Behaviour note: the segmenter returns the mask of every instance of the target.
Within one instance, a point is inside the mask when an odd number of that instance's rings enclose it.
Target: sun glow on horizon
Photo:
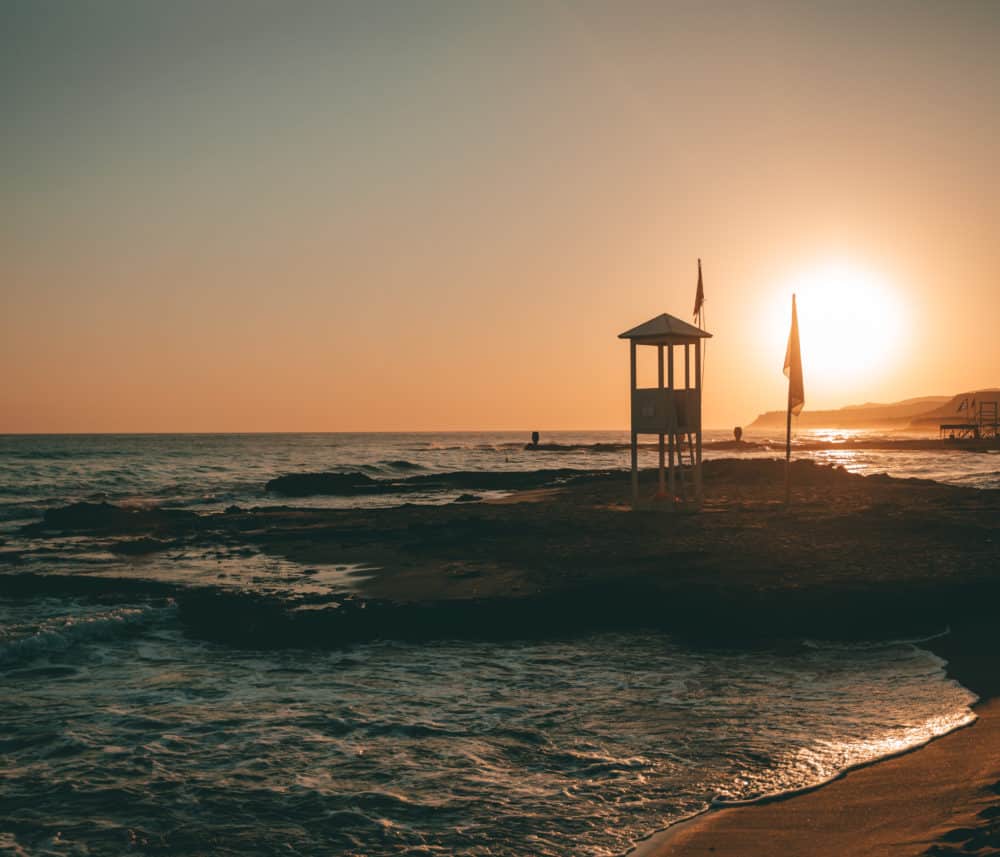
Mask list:
[[[899,365],[906,343],[905,332],[907,328],[905,308],[888,279],[874,271],[840,259],[822,263],[796,273],[783,283],[778,293],[780,297],[769,311],[768,329],[774,330],[783,350],[789,334],[791,294],[796,296],[807,404],[813,391],[813,401],[832,395],[843,395],[864,387],[866,379],[881,380]]]

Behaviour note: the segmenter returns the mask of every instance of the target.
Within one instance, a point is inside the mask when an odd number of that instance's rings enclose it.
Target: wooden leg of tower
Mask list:
[[[668,436],[669,440],[668,445],[669,466],[668,475],[668,487],[670,502],[673,505],[676,494],[674,462],[674,452],[676,439],[676,435],[671,431]]]
[[[702,461],[702,436],[700,428],[696,433],[695,468],[695,481],[696,501],[699,507],[703,504]]]
[[[689,498],[689,475],[685,473],[684,450],[684,441],[683,434],[678,434],[677,439],[677,449],[679,488],[678,494],[686,505]]]
[[[659,447],[658,445],[659,457],[658,484],[658,495],[662,497],[666,494],[665,475],[665,436],[662,432],[658,437]]]
[[[639,496],[638,471],[638,461],[637,434],[633,432],[631,436],[631,477],[632,503],[633,509],[637,508]]]
[[[685,474],[684,449],[684,445],[683,434],[676,434],[677,464],[678,490],[677,495],[685,505],[688,500],[688,480]]]

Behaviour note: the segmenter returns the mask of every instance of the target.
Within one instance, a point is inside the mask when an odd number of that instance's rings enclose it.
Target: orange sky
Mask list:
[[[627,420],[628,349],[615,335],[664,310],[689,320],[699,255],[704,261],[709,328],[704,422],[725,428],[784,405],[782,366],[791,289],[799,290],[807,410],[1000,385],[1000,180],[995,158],[1000,132],[1000,9],[994,3],[768,4],[448,4],[277,5],[268,3],[143,5],[19,6],[4,29],[0,88],[8,132],[0,139],[6,202],[0,234],[0,432],[119,431],[294,431],[624,428]],[[839,373],[831,364],[838,346],[850,353]],[[873,344],[882,328],[893,332],[891,346]]]

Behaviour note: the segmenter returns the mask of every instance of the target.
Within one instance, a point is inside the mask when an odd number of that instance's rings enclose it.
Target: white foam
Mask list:
[[[106,611],[80,615],[66,615],[48,618],[34,626],[0,629],[0,664],[9,665],[53,653],[64,651],[85,642],[109,639],[161,620],[168,614],[173,615],[176,611],[174,605],[164,607],[141,606],[137,607],[121,607]]]

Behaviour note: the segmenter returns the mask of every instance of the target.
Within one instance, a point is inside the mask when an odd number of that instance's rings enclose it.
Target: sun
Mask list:
[[[846,261],[836,260],[821,263],[792,275],[781,287],[779,306],[774,310],[772,324],[783,350],[790,323],[791,295],[796,294],[803,366],[807,389],[823,394],[840,394],[863,390],[890,373],[901,358],[905,328],[905,308],[889,280],[878,272]]]

